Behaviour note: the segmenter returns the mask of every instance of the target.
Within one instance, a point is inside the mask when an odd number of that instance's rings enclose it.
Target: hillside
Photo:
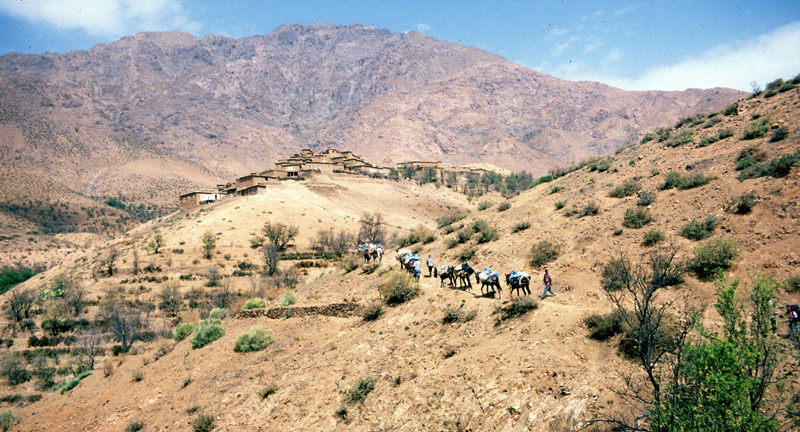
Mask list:
[[[187,430],[202,415],[212,415],[218,431],[249,430],[568,430],[571,424],[631,410],[618,395],[625,375],[640,370],[616,348],[617,339],[603,343],[588,338],[584,318],[613,310],[600,284],[604,263],[621,252],[635,261],[673,244],[680,259],[694,257],[694,250],[708,241],[685,238],[679,233],[691,219],[717,218],[711,237],[736,240],[741,255],[725,273],[727,280],[740,279],[747,290],[757,275],[768,274],[782,282],[799,275],[800,165],[794,162],[768,176],[737,180],[742,172],[759,173],[757,169],[736,170],[742,151],[763,163],[800,152],[800,95],[796,89],[770,96],[745,100],[725,113],[690,117],[658,137],[620,149],[613,156],[575,169],[507,200],[491,194],[481,198],[495,204],[487,208],[447,189],[410,183],[334,177],[281,184],[271,194],[227,199],[192,213],[178,213],[142,226],[100,248],[85,252],[15,288],[41,290],[59,274],[70,274],[97,299],[120,295],[130,304],[147,311],[153,341],[135,343],[129,353],[111,357],[109,341],[104,355],[97,355],[94,372],[66,393],[37,391],[35,380],[2,388],[7,405],[20,420],[18,430],[117,431],[141,421],[144,430]],[[547,239],[560,246],[560,255],[549,264],[557,296],[538,301],[538,309],[498,323],[497,308],[511,304],[505,284],[500,299],[482,297],[475,286],[470,292],[440,286],[438,279],[422,277],[420,296],[395,307],[383,306],[384,314],[373,322],[347,312],[352,302],[364,306],[378,300],[378,288],[398,265],[390,252],[376,269],[365,266],[349,272],[325,259],[282,260],[284,274],[298,267],[297,303],[270,318],[239,313],[246,299],[263,295],[269,308],[278,308],[287,289],[286,280],[234,276],[246,263],[262,265],[261,252],[248,246],[265,221],[295,224],[301,229],[289,252],[308,252],[318,229],[355,232],[364,213],[381,212],[387,231],[401,238],[420,226],[436,234],[433,242],[412,244],[423,257],[430,254],[438,264],[454,263],[464,247],[474,247],[473,267],[531,272],[534,294],[540,293],[541,269],[529,266],[531,246]],[[156,307],[163,288],[174,285],[183,295],[177,315],[182,322],[199,322],[223,292],[235,293],[229,316],[221,322],[226,335],[206,347],[192,350],[189,339],[177,343],[168,338],[177,320]],[[702,310],[711,329],[720,323],[713,309],[715,286],[688,272],[682,284],[662,290],[661,302],[688,297],[689,305]],[[234,353],[236,337],[254,326],[273,330],[276,341],[261,352]],[[497,240],[448,248],[449,241],[480,219],[497,229]],[[25,351],[28,336],[45,334],[38,323],[55,313],[54,303],[47,302],[34,330],[6,330],[4,340],[14,339],[9,351]],[[361,402],[346,404],[344,393],[365,373],[375,377],[374,388]],[[709,182],[689,189],[663,188],[672,173],[703,175]],[[647,206],[637,205],[641,196],[610,197],[611,190],[632,181],[653,198]],[[622,226],[627,209],[647,210],[654,220],[639,230]],[[201,234],[210,230],[219,237],[211,261],[201,257]],[[444,310],[450,306],[474,313],[473,320],[443,324]],[[110,247],[121,253],[113,277],[99,271]],[[467,218],[437,230],[437,216],[468,211]],[[144,250],[157,228],[167,243],[158,255]],[[777,304],[800,303],[800,291],[780,290]],[[659,230],[666,239],[655,246],[643,246],[644,233]],[[745,194],[753,195],[746,213],[730,205]],[[334,317],[302,308],[334,306],[340,311]],[[132,275],[135,251],[142,267],[151,265],[152,272]],[[77,366],[80,356],[60,353],[59,364]],[[794,374],[785,381],[790,393],[800,390],[800,380]],[[210,274],[223,275],[216,287],[206,287]],[[93,320],[99,306],[93,305],[81,317]],[[765,124],[762,136],[751,138],[755,125]],[[57,380],[71,377],[71,369],[62,367]],[[322,267],[297,266],[303,261],[321,262]],[[42,395],[41,400],[29,402],[29,395]]]
[[[313,25],[283,25],[267,35],[235,39],[218,36],[198,38],[182,33],[141,33],[85,51],[36,55],[8,54],[0,58],[0,160],[33,175],[40,176],[85,195],[120,198],[124,203],[156,205],[163,214],[176,209],[176,195],[270,167],[271,163],[307,147],[349,149],[374,164],[389,165],[408,160],[440,160],[451,164],[485,163],[541,175],[554,165],[565,165],[592,155],[603,154],[640,137],[642,131],[663,126],[693,112],[719,109],[745,95],[731,89],[691,90],[680,92],[628,92],[591,82],[567,82],[517,65],[487,52],[414,33],[399,34],[360,25],[342,26],[318,23]]]

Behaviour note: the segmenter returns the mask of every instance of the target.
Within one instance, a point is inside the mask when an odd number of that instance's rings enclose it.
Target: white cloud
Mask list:
[[[619,76],[617,72],[619,64],[623,59],[622,53],[611,49],[598,65],[582,60],[553,65],[545,63],[540,70],[563,79],[597,81],[629,90],[683,90],[689,88],[729,87],[747,91],[751,90],[750,82],[755,81],[763,85],[777,78],[792,78],[800,72],[800,21],[796,21],[765,34],[733,44],[724,44],[697,55],[687,57],[675,64],[656,67],[646,71],[637,78]],[[624,57],[630,62],[631,57]]]
[[[118,37],[141,31],[178,30],[197,32],[202,26],[189,18],[189,14],[178,0],[27,0],[23,1],[0,1],[0,12],[29,22],[42,23],[64,30],[80,29],[91,35],[110,37]]]
[[[431,26],[423,23],[419,23],[417,26],[417,30],[422,33],[424,33],[430,30],[431,30]]]

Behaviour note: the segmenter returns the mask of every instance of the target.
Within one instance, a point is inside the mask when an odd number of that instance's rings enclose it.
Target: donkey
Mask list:
[[[445,280],[448,280],[453,287],[455,287],[455,277],[453,267],[452,265],[443,265],[434,269],[434,277],[440,277],[440,287],[444,287]]]
[[[410,256],[411,255],[411,251],[407,249],[398,249],[395,256],[400,265],[400,268],[403,269],[405,264],[404,260],[404,256],[408,255]]]
[[[466,262],[457,266],[453,270],[456,281],[460,282],[460,286],[467,289],[471,291],[472,285],[471,286],[470,276],[474,274],[476,278],[476,285],[479,281],[478,276],[474,269],[471,268]]]
[[[498,299],[501,292],[501,286],[499,282],[499,277],[496,271],[485,269],[477,276],[481,284],[481,294],[484,295],[484,288],[487,287],[487,295],[490,288],[493,295],[496,291],[498,294]]]
[[[522,295],[531,295],[530,284],[530,277],[527,273],[521,272],[518,273],[513,271],[510,273],[505,275],[507,284],[510,288],[510,295],[513,295],[513,291],[516,290],[519,298]]]

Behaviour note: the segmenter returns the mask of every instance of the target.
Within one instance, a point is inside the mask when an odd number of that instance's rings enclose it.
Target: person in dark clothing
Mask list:
[[[551,287],[552,283],[553,283],[551,275],[549,273],[548,269],[545,269],[545,273],[543,278],[543,282],[545,286],[544,291],[541,297],[543,299],[546,297],[548,292],[553,296],[557,295],[552,291]]]

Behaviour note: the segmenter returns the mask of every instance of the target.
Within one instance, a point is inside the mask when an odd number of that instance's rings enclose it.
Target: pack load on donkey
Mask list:
[[[471,282],[469,277],[473,274],[477,275],[476,276],[476,283],[479,282],[477,274],[474,269],[471,268],[468,263],[463,263],[453,268],[453,270],[455,279],[460,287],[468,287],[471,291]]]
[[[506,281],[510,288],[511,294],[515,289],[519,297],[520,293],[529,295],[531,294],[530,287],[530,277],[527,273],[523,272],[517,272],[513,270],[508,274],[506,274]]]
[[[489,269],[485,268],[478,276],[478,278],[481,284],[481,294],[483,295],[484,287],[487,287],[487,293],[489,292],[488,289],[491,288],[491,292],[493,293],[501,291],[499,280],[499,275],[496,271]]]

